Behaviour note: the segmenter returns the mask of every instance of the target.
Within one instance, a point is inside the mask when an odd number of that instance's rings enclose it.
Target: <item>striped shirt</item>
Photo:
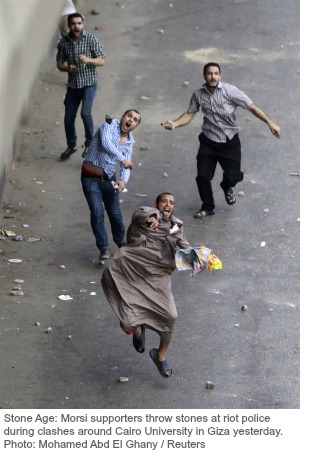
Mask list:
[[[118,164],[125,159],[131,160],[133,148],[135,141],[131,132],[129,131],[128,140],[120,146],[120,127],[121,119],[113,119],[111,124],[106,123],[106,122],[101,125],[96,132],[90,144],[85,160],[93,164],[98,167],[103,168],[109,179],[115,174],[117,164]],[[125,181],[127,184],[130,174],[130,169],[125,169],[121,163],[120,165],[120,179]]]
[[[82,54],[89,58],[99,58],[97,57],[105,58],[105,54],[99,41],[93,34],[84,31],[78,41],[73,42],[68,34],[58,42],[56,60],[59,63],[66,63],[69,65],[76,65],[78,70],[74,73],[68,73],[68,87],[75,89],[93,85],[93,84],[97,83],[97,71],[95,66],[91,64],[81,63],[79,60],[79,55]]]
[[[191,98],[187,113],[197,113],[201,107],[204,118],[203,117],[202,132],[211,140],[217,142],[226,142],[227,137],[230,139],[241,130],[236,124],[235,110],[239,106],[245,109],[249,108],[254,103],[247,95],[236,87],[227,83],[220,82],[212,93],[209,92],[204,84],[199,88],[195,90]]]

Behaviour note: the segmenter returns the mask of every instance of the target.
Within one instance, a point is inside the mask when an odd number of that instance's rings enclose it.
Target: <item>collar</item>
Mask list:
[[[84,30],[83,30],[81,35],[79,39],[75,42],[79,42],[82,39],[87,37],[87,32]],[[69,31],[66,36],[66,38],[67,38],[73,43],[72,39],[71,38],[71,32]]]
[[[171,215],[170,220],[173,225],[177,224],[180,228],[183,224],[182,220],[181,220],[172,214],[172,217]]]
[[[208,91],[207,87],[207,85],[205,82],[201,87],[201,89],[205,90],[208,94],[212,94]],[[222,89],[223,85],[223,81],[222,83],[220,80],[218,85],[215,89],[215,90],[218,89]]]
[[[120,125],[121,123],[121,119],[113,119],[114,122],[116,122],[116,124],[118,131],[119,135],[121,135]],[[131,130],[128,134],[127,142],[131,143],[135,143]]]

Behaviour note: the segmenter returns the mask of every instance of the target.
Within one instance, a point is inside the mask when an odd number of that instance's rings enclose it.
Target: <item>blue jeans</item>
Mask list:
[[[90,219],[91,225],[96,241],[97,248],[101,251],[109,248],[109,243],[104,220],[104,210],[106,210],[110,223],[113,240],[118,247],[120,247],[125,244],[125,228],[120,208],[119,194],[113,187],[110,180],[101,180],[97,178],[88,178],[82,175],[81,179],[83,191],[87,201],[90,211]]]
[[[92,115],[92,109],[97,90],[97,84],[84,87],[79,89],[75,89],[68,87],[64,101],[65,109],[64,124],[67,142],[67,147],[74,148],[77,144],[77,136],[75,126],[75,120],[80,103],[82,103],[81,110],[81,117],[83,121],[85,132],[85,146],[89,146],[94,134],[94,127]]]

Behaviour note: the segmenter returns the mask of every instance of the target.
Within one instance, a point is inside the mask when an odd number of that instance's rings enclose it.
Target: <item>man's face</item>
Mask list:
[[[174,206],[175,202],[173,196],[169,194],[162,194],[158,203],[156,207],[161,213],[165,218],[170,218],[174,210]]]
[[[221,76],[219,68],[215,66],[209,66],[206,70],[204,77],[205,80],[207,85],[207,88],[209,88],[213,89],[217,87],[221,78]]]
[[[73,38],[78,39],[80,36],[82,32],[84,27],[84,23],[82,19],[83,18],[77,17],[73,18],[72,18],[70,23],[69,26],[70,31]]]
[[[122,116],[121,123],[121,132],[123,133],[127,133],[135,129],[138,125],[140,121],[140,114],[134,111],[135,110],[131,110]]]

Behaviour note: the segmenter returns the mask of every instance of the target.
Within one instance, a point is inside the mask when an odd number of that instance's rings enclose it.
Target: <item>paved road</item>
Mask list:
[[[173,289],[179,317],[169,355],[175,373],[169,381],[162,380],[147,353],[139,355],[133,350],[131,338],[121,333],[116,318],[105,301],[100,284],[101,271],[89,223],[89,214],[79,181],[81,158],[79,153],[66,162],[59,162],[59,156],[65,147],[62,103],[65,90],[65,75],[56,71],[54,59],[48,62],[35,87],[29,116],[23,130],[20,147],[2,205],[2,226],[25,236],[43,238],[37,243],[2,241],[2,293],[0,334],[2,343],[0,404],[2,408],[187,409],[299,409],[299,114],[299,5],[297,1],[176,0],[171,4],[157,0],[140,0],[134,5],[103,2],[99,15],[90,15],[94,1],[78,2],[87,18],[86,29],[96,34],[104,44],[107,57],[106,67],[99,70],[100,84],[95,109],[96,126],[102,122],[105,113],[120,115],[126,108],[135,107],[142,112],[142,124],[136,132],[135,168],[126,194],[121,195],[126,224],[137,205],[152,205],[157,194],[164,190],[173,192],[176,199],[176,214],[184,220],[187,237],[191,243],[201,242],[213,248],[223,263],[223,271],[205,272],[193,279],[184,272],[174,272]],[[241,131],[245,179],[236,189],[244,193],[233,208],[226,204],[219,186],[221,176],[218,168],[215,180],[216,216],[195,220],[192,213],[201,206],[195,183],[195,162],[201,118],[196,118],[189,126],[170,132],[160,127],[160,122],[186,111],[192,90],[202,84],[202,66],[211,59],[222,64],[223,80],[243,89],[282,128],[282,138],[278,141],[271,134],[266,125],[242,110],[236,112]],[[24,297],[10,296],[16,278],[23,279]],[[147,350],[158,343],[157,334],[148,332]],[[74,300],[62,302],[56,297],[68,293]],[[22,264],[9,264],[7,258],[22,258]],[[207,379],[215,383],[213,391],[204,389]],[[129,376],[129,383],[118,383],[118,376]],[[242,303],[248,306],[248,311],[241,312]],[[82,125],[78,120],[79,131],[83,140]],[[52,334],[44,333],[51,326]]]

